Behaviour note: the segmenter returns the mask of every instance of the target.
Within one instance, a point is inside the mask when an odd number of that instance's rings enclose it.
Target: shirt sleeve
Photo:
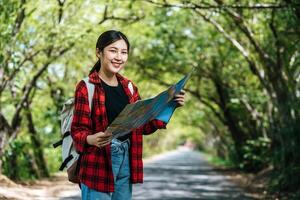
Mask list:
[[[166,125],[167,125],[166,123],[160,120],[154,119],[147,123],[142,126],[141,128],[143,132],[143,135],[149,135],[155,132],[156,130],[161,129],[166,129]]]
[[[88,93],[87,88],[84,82],[85,81],[80,81],[76,88],[75,95],[74,111],[71,128],[71,135],[73,139],[75,145],[75,149],[80,153],[84,152],[87,146],[89,146],[86,141],[87,136],[91,134],[92,132],[92,121],[90,115],[90,111],[88,99]]]

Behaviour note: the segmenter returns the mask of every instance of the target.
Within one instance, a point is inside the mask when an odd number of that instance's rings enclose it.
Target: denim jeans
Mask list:
[[[114,193],[107,193],[101,192],[88,188],[85,184],[81,183],[81,188],[82,200],[132,200],[132,185],[130,182],[130,174],[129,153],[129,149],[130,143],[129,139],[122,142],[116,139],[113,139],[111,145],[111,153],[112,167],[114,178]]]

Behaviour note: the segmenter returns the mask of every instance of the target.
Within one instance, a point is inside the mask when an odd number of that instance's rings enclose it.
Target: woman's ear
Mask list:
[[[101,59],[99,58],[101,58],[101,54],[102,54],[100,50],[98,49],[100,48],[96,48],[96,54],[97,58]]]

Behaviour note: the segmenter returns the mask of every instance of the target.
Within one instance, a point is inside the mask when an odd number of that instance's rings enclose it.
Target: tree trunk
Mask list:
[[[228,128],[233,140],[235,147],[237,158],[238,161],[242,161],[243,159],[242,147],[246,140],[246,137],[244,133],[240,130],[238,126],[238,122],[233,116],[228,105],[229,99],[228,94],[226,88],[224,88],[222,84],[224,84],[217,78],[213,80],[220,100],[219,108],[223,111],[223,113],[225,120],[226,124],[225,124]]]
[[[41,174],[35,158],[31,153],[27,152],[23,152],[24,156],[25,158],[26,156],[27,162],[28,160],[27,165],[28,171],[30,175],[33,175],[38,178],[41,178],[42,176]]]
[[[9,178],[13,180],[19,180],[18,169],[17,157],[17,153],[16,151],[12,151],[12,153],[9,158],[8,161],[8,162],[10,169],[8,175]]]
[[[40,171],[36,174],[39,174],[43,177],[48,177],[50,176],[46,163],[44,156],[42,145],[42,144],[38,137],[34,124],[31,112],[30,111],[29,105],[27,101],[26,104],[26,115],[28,122],[28,128],[32,144],[33,148],[34,155],[34,159],[36,162],[37,167],[39,170]]]

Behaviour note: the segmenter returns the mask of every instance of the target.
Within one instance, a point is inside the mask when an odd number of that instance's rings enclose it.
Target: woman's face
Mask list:
[[[99,52],[98,48],[97,51],[97,57],[101,59],[101,67],[106,72],[114,74],[118,73],[124,66],[128,58],[127,44],[126,43],[123,39],[120,39],[109,45],[104,48],[102,52]]]

